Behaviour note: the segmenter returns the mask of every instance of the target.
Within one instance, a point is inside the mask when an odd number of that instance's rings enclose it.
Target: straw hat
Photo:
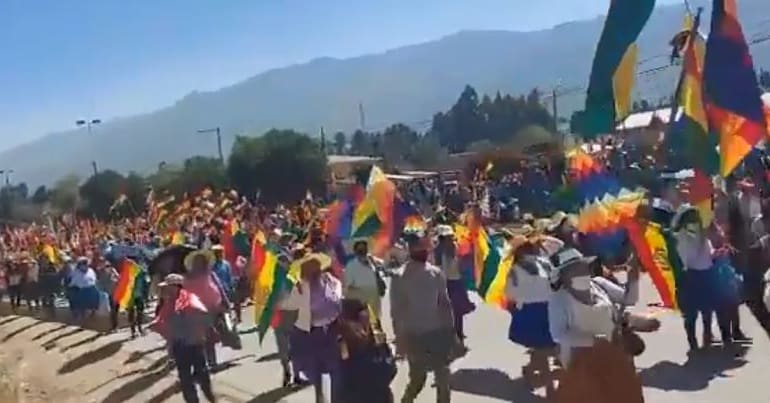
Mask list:
[[[162,282],[158,284],[159,287],[176,286],[182,286],[184,282],[184,277],[180,274],[175,273],[171,273],[166,276]]]
[[[202,256],[206,258],[208,266],[211,267],[215,261],[215,257],[210,250],[203,249],[199,249],[191,252],[187,254],[184,260],[184,265],[186,270],[190,271],[192,267],[194,261],[197,257]]]
[[[301,269],[305,265],[311,262],[316,261],[319,263],[321,271],[323,271],[331,267],[332,263],[332,259],[328,255],[320,253],[311,253],[298,260],[293,264]]]
[[[546,228],[547,231],[552,232],[558,228],[561,225],[568,219],[568,215],[562,211],[557,211],[550,219],[550,224]]]
[[[214,244],[216,245],[212,245],[210,249],[214,252],[219,251],[224,251],[224,246],[220,244]]]

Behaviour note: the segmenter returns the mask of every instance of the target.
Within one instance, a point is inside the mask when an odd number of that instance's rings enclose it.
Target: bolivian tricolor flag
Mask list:
[[[115,303],[118,304],[120,310],[126,310],[133,302],[135,298],[139,297],[139,293],[141,289],[144,273],[141,267],[134,261],[130,259],[123,259],[120,264],[119,279],[112,297]]]
[[[607,134],[613,132],[617,123],[630,114],[631,104],[631,94],[634,81],[637,53],[636,40],[649,18],[655,6],[655,0],[611,0],[610,7],[594,58],[587,95],[585,111],[578,131],[586,138],[592,138],[599,134]]]
[[[471,229],[474,255],[474,275],[476,290],[485,302],[503,308],[507,305],[504,291],[506,278],[512,264],[512,258],[502,259],[500,253],[485,230],[481,225]]]
[[[254,273],[253,296],[255,311],[255,321],[261,343],[269,327],[277,321],[277,306],[282,292],[286,287],[288,280],[286,268],[279,264],[278,259],[277,249],[262,242],[265,236],[261,236],[259,231],[254,240],[252,247],[252,261]]]

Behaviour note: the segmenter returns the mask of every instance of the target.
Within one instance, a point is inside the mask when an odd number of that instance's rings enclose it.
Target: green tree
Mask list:
[[[442,147],[437,137],[429,134],[421,137],[418,142],[414,145],[410,154],[409,160],[416,168],[423,169],[435,169],[439,162],[447,159],[449,154],[446,148]]]
[[[126,186],[125,177],[116,171],[110,170],[104,170],[88,178],[79,188],[79,193],[84,203],[82,212],[86,214],[95,216],[101,219],[105,219],[109,217],[111,212],[111,208],[119,196],[125,194]]]
[[[389,126],[383,133],[381,137],[382,141],[381,154],[388,163],[396,163],[401,162],[408,158],[412,148],[419,141],[419,136],[417,132],[404,124],[400,123]]]
[[[314,194],[324,194],[327,175],[326,157],[320,150],[318,142],[306,135],[290,130],[280,130],[274,129],[259,137],[250,137],[238,136],[233,146],[227,169],[227,175],[232,185],[243,195],[253,195],[259,192],[261,200],[269,203],[288,202],[301,200],[309,189]]]
[[[337,132],[334,136],[334,141],[335,153],[339,155],[341,155],[345,154],[345,150],[347,141],[345,134],[342,132]]]
[[[50,195],[48,189],[43,184],[36,189],[31,198],[31,201],[36,204],[41,204],[45,203],[49,201]]]
[[[206,157],[202,156],[194,156],[184,161],[183,167],[179,179],[182,183],[178,186],[189,194],[197,194],[207,187],[216,190],[220,190],[227,187],[228,180],[224,169],[217,158]]]
[[[53,207],[58,210],[59,213],[73,213],[80,203],[79,190],[78,185],[80,181],[79,177],[75,175],[69,175],[62,178],[55,183],[50,195],[50,199]]]
[[[370,136],[369,134],[365,132],[360,130],[356,130],[353,134],[351,139],[350,150],[351,154],[363,156],[372,154],[372,150]]]

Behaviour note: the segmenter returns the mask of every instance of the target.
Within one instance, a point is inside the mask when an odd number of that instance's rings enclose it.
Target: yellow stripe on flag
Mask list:
[[[632,92],[635,76],[635,69],[638,51],[638,46],[634,43],[629,46],[619,64],[613,76],[613,88],[616,114],[615,115],[616,121],[621,121],[630,114],[632,101]]]

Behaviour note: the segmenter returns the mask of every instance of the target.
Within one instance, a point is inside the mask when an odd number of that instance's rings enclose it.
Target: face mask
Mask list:
[[[590,276],[580,276],[572,278],[571,282],[571,286],[574,290],[579,291],[586,291],[590,289],[591,280]]]
[[[411,253],[410,256],[411,259],[418,262],[423,263],[427,262],[428,258],[428,252],[426,251],[417,251]]]
[[[700,229],[698,225],[694,223],[693,223],[685,225],[685,229],[686,231],[691,234],[694,235],[699,233]]]

